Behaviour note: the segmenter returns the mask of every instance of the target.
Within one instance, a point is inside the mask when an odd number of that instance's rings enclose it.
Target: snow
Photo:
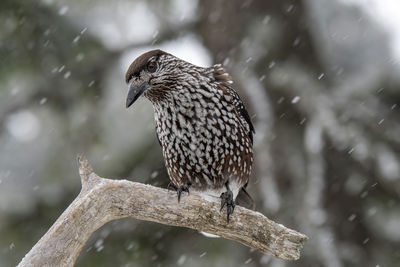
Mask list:
[[[183,265],[185,263],[186,259],[186,254],[185,256],[184,254],[180,256],[177,262],[178,265]]]
[[[357,216],[355,215],[357,214],[352,214],[348,217],[348,221],[350,221],[350,222],[354,221]]]
[[[96,252],[99,252],[104,249],[104,244],[103,246],[104,241],[105,240],[101,238],[99,239],[95,242],[94,247],[96,248]]]
[[[150,176],[152,179],[156,178],[158,176],[159,172],[157,171],[153,171]]]
[[[82,61],[84,58],[84,54],[82,53],[78,53],[80,54],[77,54],[76,58],[75,58],[77,62]]]
[[[42,105],[44,105],[47,101],[48,99],[45,97],[44,97],[40,100],[39,104]]]
[[[292,11],[294,9],[294,5],[292,4],[290,4],[287,8],[286,10],[288,13]]]
[[[80,35],[77,35],[73,40],[73,41],[71,42],[76,43],[79,41],[80,37]]]
[[[69,9],[69,7],[64,5],[65,6],[63,6],[59,9],[58,14],[61,16],[65,15],[68,11]]]
[[[71,75],[71,71],[67,71],[64,75],[64,79],[68,79]]]
[[[128,250],[132,250],[136,245],[137,244],[133,241],[131,242],[130,242],[126,248]]]
[[[58,70],[59,74],[60,73],[65,69],[65,65],[62,65]]]
[[[352,53],[343,55],[350,61],[331,67],[327,64],[317,71],[304,68],[305,79],[299,75],[296,81],[292,76],[289,68],[291,64],[300,71],[294,60],[283,61],[274,57],[273,43],[279,42],[279,36],[267,42],[261,42],[246,36],[247,41],[242,43],[259,42],[261,52],[268,53],[267,57],[262,57],[262,68],[255,72],[254,79],[266,86],[265,91],[271,94],[272,110],[280,104],[276,117],[282,114],[292,127],[293,131],[280,132],[286,128],[274,128],[282,121],[262,120],[268,112],[259,112],[249,103],[252,118],[258,123],[256,139],[265,141],[268,145],[257,146],[260,162],[275,163],[275,154],[269,160],[268,141],[272,140],[271,145],[279,151],[277,158],[283,158],[282,164],[287,164],[287,168],[279,166],[261,177],[255,176],[252,184],[261,192],[258,201],[264,201],[259,210],[266,209],[268,214],[275,216],[278,208],[268,208],[279,204],[279,196],[284,193],[293,194],[298,201],[309,181],[310,192],[315,196],[311,204],[300,202],[301,205],[292,205],[290,198],[282,201],[282,211],[277,214],[286,220],[299,215],[298,229],[318,237],[310,240],[311,248],[317,244],[328,247],[324,242],[331,243],[335,250],[334,235],[328,236],[342,226],[333,224],[335,218],[330,209],[320,205],[326,196],[319,196],[326,190],[344,190],[346,194],[359,199],[361,211],[350,205],[344,209],[341,215],[347,225],[365,222],[366,228],[375,223],[377,236],[365,231],[352,245],[361,247],[366,244],[370,247],[376,246],[377,237],[382,238],[380,232],[384,231],[390,240],[399,241],[400,235],[398,227],[400,220],[398,201],[389,199],[391,195],[383,197],[383,193],[390,191],[395,195],[400,181],[400,172],[399,155],[395,148],[398,141],[400,129],[396,123],[397,106],[396,99],[390,97],[393,93],[389,85],[384,90],[380,83],[368,78],[374,74],[361,76],[368,81],[362,86],[345,79],[351,69],[345,63],[362,61],[359,56]],[[75,4],[63,2],[69,6],[50,0],[42,1],[52,3],[55,13],[63,20],[74,17],[75,31],[65,41],[65,46],[74,51],[68,62],[53,61],[51,55],[44,62],[44,69],[56,79],[69,79],[65,84],[82,86],[77,80],[83,83],[83,87],[92,87],[98,90],[104,90],[92,101],[102,101],[96,111],[94,106],[84,107],[85,103],[73,102],[71,121],[60,121],[51,111],[56,102],[47,105],[49,94],[42,90],[29,104],[37,110],[23,106],[21,111],[17,112],[4,108],[9,113],[5,113],[2,154],[3,158],[0,170],[0,184],[2,200],[0,203],[1,215],[6,214],[6,208],[15,206],[18,212],[25,211],[31,212],[36,202],[31,196],[40,196],[47,203],[56,203],[62,194],[59,190],[66,190],[57,181],[50,188],[48,179],[41,183],[40,176],[47,177],[47,160],[61,151],[65,152],[65,158],[72,153],[73,146],[69,147],[67,143],[59,149],[53,141],[75,139],[77,137],[64,135],[62,125],[73,125],[71,129],[67,128],[66,133],[75,135],[76,129],[92,116],[100,116],[97,136],[101,137],[94,146],[87,147],[89,155],[98,155],[98,166],[105,160],[109,164],[114,160],[119,160],[147,141],[149,132],[153,132],[154,125],[147,120],[152,117],[151,110],[139,105],[126,116],[124,106],[125,92],[120,88],[125,86],[122,76],[129,64],[140,54],[151,49],[160,48],[194,64],[204,67],[223,62],[229,69],[234,70],[239,61],[246,66],[246,75],[251,74],[251,66],[260,60],[252,50],[256,48],[247,44],[243,48],[250,52],[244,53],[238,50],[232,50],[231,57],[222,58],[222,62],[213,62],[208,50],[204,47],[198,30],[179,31],[177,40],[159,43],[164,27],[179,30],[184,21],[195,20],[199,13],[199,1],[170,0],[160,14],[153,11],[160,9],[155,4],[143,0],[119,2],[110,5],[99,2],[95,5]],[[78,79],[73,65],[88,64],[87,59],[92,57],[89,51],[80,47],[92,34],[99,39],[108,50],[126,49],[119,62],[112,66],[107,66],[104,80]],[[400,20],[400,0],[339,0],[350,5],[362,6],[370,15],[386,29],[385,33],[392,36],[390,43],[395,54],[399,57],[400,51]],[[30,96],[32,84],[40,85],[46,80],[36,76],[34,80],[29,80],[30,86],[12,84],[5,86],[10,102],[21,103]],[[184,254],[180,253],[175,256],[175,265],[191,265],[194,258],[201,263],[214,261],[218,256],[199,247],[197,252]],[[359,39],[367,43],[375,38],[368,39],[368,35],[377,30],[365,31],[366,36],[355,36],[358,31],[344,30],[342,36],[346,41],[328,38],[327,47],[334,46],[336,41],[350,46]],[[293,191],[283,187],[276,190],[275,195],[267,194],[269,189],[268,181],[276,177],[280,179],[280,170],[284,168],[294,173],[282,178],[293,183]],[[336,172],[326,159],[330,156],[330,149],[337,150],[338,146],[344,161],[357,162],[354,166]],[[152,165],[144,170],[137,168],[130,174],[131,177],[160,178],[152,181],[164,180],[157,171],[163,165]],[[267,10],[256,21],[265,28],[273,28],[281,23]],[[46,24],[40,33],[49,48],[52,44],[51,37],[64,33]],[[230,260],[238,265],[257,265],[248,254],[238,254]],[[289,41],[289,46],[301,48],[308,41],[300,35],[293,35]],[[95,239],[91,250],[106,253],[109,248],[104,249],[104,235],[100,240]],[[277,264],[271,256],[263,255],[259,258],[253,257],[263,265],[271,262],[271,266],[285,265],[285,263]],[[364,118],[365,128],[372,127],[377,133],[377,137],[369,136],[369,130],[363,131],[363,126],[357,126],[357,116]],[[128,254],[142,249],[139,243],[122,243]],[[294,206],[298,207],[299,211],[311,207],[304,224],[300,223],[302,214],[292,213]],[[297,5],[284,5],[281,12],[290,12],[287,17],[299,12]],[[378,53],[377,59],[386,60],[386,51],[380,51],[372,44],[367,52]],[[358,24],[352,20],[345,20],[338,26],[362,27],[362,16]],[[243,87],[244,100],[256,90],[254,85]],[[315,42],[315,49],[322,62],[326,52],[320,50],[322,46]],[[9,241],[4,246],[5,252],[10,245],[15,254],[22,244],[15,245]],[[159,242],[157,233],[155,238],[150,240],[157,246],[168,246],[166,242]],[[149,259],[162,262],[162,258],[151,252]],[[29,41],[25,44],[28,49],[35,49],[37,44]],[[302,137],[304,137],[307,155],[303,156]],[[306,106],[322,107],[306,113]],[[374,66],[375,61],[365,61],[360,65]],[[348,86],[338,88],[337,83],[342,79]],[[64,167],[55,165],[62,179],[65,175],[61,173]],[[208,15],[212,19],[220,16],[217,11]],[[323,32],[312,33],[314,42]],[[295,110],[298,116],[292,120],[292,111],[287,109]],[[284,140],[296,141],[288,144],[290,150],[285,146]],[[348,7],[342,5],[336,17]],[[11,21],[11,28],[16,29],[19,24]],[[152,43],[157,45],[140,46],[142,42]],[[381,102],[383,109],[378,103],[383,96],[387,102]],[[95,110],[96,114],[88,115],[88,109]],[[358,247],[349,249],[350,253],[357,252]],[[300,89],[288,90],[293,85],[297,85]],[[341,57],[343,53],[334,53],[334,57]],[[282,87],[274,86],[274,78]],[[13,166],[14,162],[24,162],[19,166]],[[270,124],[271,131],[262,130]],[[205,233],[200,233],[208,237],[218,237]],[[20,142],[27,142],[36,141],[21,146]],[[305,128],[305,135],[297,134]],[[244,54],[238,59],[235,53]],[[23,76],[18,73],[18,80],[30,73]],[[386,142],[385,138],[391,138],[392,142]],[[335,33],[336,29],[334,24],[331,31]],[[350,14],[364,14],[361,12],[352,12]],[[154,142],[155,138],[152,134],[150,141]],[[385,208],[394,210],[386,213]],[[362,171],[364,167],[372,172]],[[329,76],[329,84],[324,82]],[[356,106],[360,101],[360,111]],[[43,116],[46,111],[51,115]],[[327,100],[318,96],[327,96]],[[310,15],[315,16],[310,8]],[[377,200],[377,193],[382,194]],[[8,107],[5,100],[3,106]],[[329,140],[324,148],[325,140]],[[44,166],[43,170],[36,166]],[[344,245],[338,241],[336,245]],[[140,47],[132,49],[125,47]],[[273,86],[268,86],[272,80]],[[151,131],[141,130],[151,128]],[[74,164],[74,154],[71,160]],[[341,253],[343,248],[338,246]],[[76,11],[83,6],[83,10]],[[328,55],[326,61],[331,60]],[[284,74],[278,77],[279,72]],[[386,36],[382,34],[377,38]],[[262,136],[267,134],[265,140]],[[280,138],[287,135],[286,139]],[[315,225],[308,222],[314,221]],[[40,140],[52,140],[46,142]],[[312,159],[321,155],[318,159]],[[110,172],[115,171],[112,167]]]
[[[271,18],[271,16],[267,15],[266,15],[263,20],[262,23],[266,25],[267,24],[270,22]]]
[[[271,61],[268,66],[269,69],[273,68],[275,65],[276,64],[275,61]]]
[[[300,96],[296,96],[292,99],[291,103],[294,104],[298,103],[300,100],[301,99]]]

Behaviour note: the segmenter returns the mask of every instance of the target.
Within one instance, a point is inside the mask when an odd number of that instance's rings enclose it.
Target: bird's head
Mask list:
[[[129,89],[126,102],[126,108],[130,107],[143,93],[147,96],[151,96],[154,98],[161,97],[162,91],[167,89],[166,85],[171,77],[177,64],[180,60],[176,58],[172,55],[161,50],[157,49],[158,50],[152,50],[143,54],[134,60],[127,70],[125,78],[126,82],[129,86]]]

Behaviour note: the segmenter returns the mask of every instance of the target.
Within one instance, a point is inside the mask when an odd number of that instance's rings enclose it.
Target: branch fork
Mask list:
[[[193,194],[183,197],[179,204],[176,198],[175,192],[149,185],[123,180],[114,180],[98,177],[85,157],[79,155],[78,162],[82,185],[82,191],[45,234],[24,257],[18,266],[73,266],[82,249],[87,241],[94,232],[109,221],[127,217],[169,225],[189,228],[216,235],[239,242],[247,246],[278,258],[288,260],[299,260],[301,249],[308,238],[304,235],[272,221],[260,213],[237,206],[228,224],[224,215],[219,212],[220,203],[206,200],[199,195]]]

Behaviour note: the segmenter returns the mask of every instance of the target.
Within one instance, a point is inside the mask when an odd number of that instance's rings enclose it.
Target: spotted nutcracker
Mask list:
[[[221,210],[227,205],[227,221],[232,213],[236,204],[252,208],[254,202],[245,189],[250,176],[253,159],[252,147],[254,128],[249,115],[239,96],[232,87],[233,81],[225,69],[219,64],[206,68],[196,66],[161,50],[153,50],[143,54],[133,61],[126,73],[126,83],[130,85],[125,107],[130,107],[142,94],[151,101],[154,109],[157,136],[162,147],[165,164],[171,181],[170,185],[177,191],[179,202],[183,191],[189,192],[189,188],[199,194],[221,198]]]

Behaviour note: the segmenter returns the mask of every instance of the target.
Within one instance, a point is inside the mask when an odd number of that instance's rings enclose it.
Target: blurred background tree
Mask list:
[[[79,192],[80,186],[76,164],[76,154],[84,152],[93,164],[96,171],[104,177],[123,178],[165,187],[168,181],[159,146],[154,133],[153,112],[149,101],[141,100],[132,108],[126,111],[124,72],[133,59],[146,50],[160,48],[203,67],[222,62],[231,73],[256,125],[256,162],[249,189],[257,202],[257,209],[272,219],[307,234],[310,238],[299,261],[286,262],[272,258],[228,240],[207,238],[194,231],[127,219],[113,222],[99,229],[92,237],[77,262],[77,266],[320,266],[400,266],[400,154],[399,92],[400,22],[400,4],[395,0],[279,0],[188,1],[180,0],[156,1],[128,1],[2,0],[0,4],[0,229],[0,266],[14,266],[45,232]]]

